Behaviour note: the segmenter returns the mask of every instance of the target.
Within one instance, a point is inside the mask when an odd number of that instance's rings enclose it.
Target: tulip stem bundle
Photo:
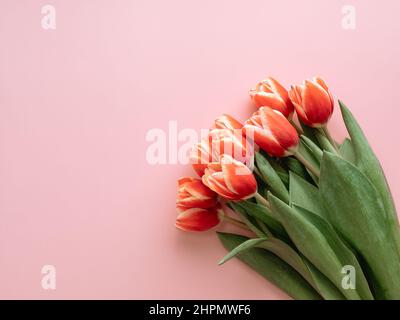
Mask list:
[[[319,170],[312,165],[301,153],[297,151],[294,155],[309,171],[317,177],[319,178],[320,174]]]
[[[239,259],[295,299],[355,300],[400,299],[400,228],[394,203],[384,174],[378,161],[355,118],[344,104],[339,101],[341,113],[349,135],[342,143],[338,144],[327,129],[327,124],[333,112],[334,100],[325,82],[319,78],[307,80],[301,85],[293,86],[289,92],[275,79],[269,78],[258,83],[255,89],[250,90],[250,98],[259,109],[243,124],[227,114],[215,120],[215,126],[204,139],[194,147],[190,155],[190,161],[199,178],[185,177],[178,180],[177,218],[176,227],[186,231],[206,231],[216,228],[223,220],[246,231],[246,236],[232,233],[216,232],[219,239],[228,252],[218,265],[222,265],[233,258]],[[301,124],[301,128],[292,121],[294,110]],[[240,220],[228,215],[229,210],[236,212]],[[236,130],[243,139],[237,139]]]
[[[259,202],[264,206],[268,208],[271,208],[271,206],[267,199],[266,199],[257,192],[256,192],[254,196],[258,202]]]
[[[321,128],[322,131],[325,135],[329,141],[331,145],[332,145],[336,152],[336,154],[340,155],[340,151],[339,150],[336,142],[332,137],[329,130],[328,129],[326,125]]]
[[[251,230],[246,226],[246,224],[227,215],[224,215],[223,218],[223,220],[228,222],[234,225],[247,230]]]

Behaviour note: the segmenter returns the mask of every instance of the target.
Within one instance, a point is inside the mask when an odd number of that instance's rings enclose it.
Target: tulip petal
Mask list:
[[[178,186],[181,186],[185,184],[186,183],[191,182],[195,180],[195,178],[187,176],[186,177],[182,177],[178,179]]]
[[[211,189],[216,192],[223,197],[228,199],[233,200],[237,198],[237,194],[228,187],[225,182],[223,173],[221,172],[216,172],[209,175],[205,174],[203,177],[203,182]]]
[[[321,126],[327,122],[332,114],[333,108],[331,97],[325,90],[322,86],[317,83],[312,82],[306,80],[305,84],[305,88],[303,92],[303,109],[307,116],[308,121],[315,127]]]
[[[244,126],[241,123],[231,116],[227,114],[224,114],[216,119],[215,122],[215,127],[219,129],[227,129],[231,130],[240,129]]]
[[[209,208],[214,207],[217,203],[217,194],[204,185],[200,179],[196,179],[191,177],[183,177],[178,180],[179,187],[178,188],[178,194],[176,203],[179,207],[194,208]]]
[[[257,190],[257,183],[253,174],[247,166],[240,162],[239,162],[228,156],[224,156],[221,160],[222,170],[225,182],[229,189],[240,196],[240,200],[246,199],[253,196]]]
[[[205,199],[216,198],[216,194],[213,192],[208,188],[199,180],[197,180],[190,182],[186,183],[184,187],[187,192],[192,195],[200,199]]]
[[[213,228],[219,224],[221,220],[218,213],[217,209],[212,210],[208,210],[196,208],[192,208],[179,213],[175,225],[176,227],[185,231],[206,231]]]

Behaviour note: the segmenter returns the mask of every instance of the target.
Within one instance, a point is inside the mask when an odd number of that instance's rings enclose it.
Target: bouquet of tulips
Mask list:
[[[241,234],[217,232],[219,238],[228,253],[218,264],[222,264],[233,258],[238,258],[295,299],[332,299],[349,300],[400,299],[400,237],[398,220],[393,200],[380,164],[367,141],[360,127],[347,107],[339,100],[342,117],[350,137],[339,143],[330,135],[327,125],[334,108],[334,100],[325,82],[320,78],[314,78],[287,90],[272,77],[260,82],[249,93],[258,110],[243,124],[227,114],[215,120],[214,127],[190,152],[190,162],[200,178],[184,177],[178,180],[177,218],[175,226],[186,231],[204,231],[213,229],[223,221],[238,226]],[[293,119],[294,110],[298,120]]]

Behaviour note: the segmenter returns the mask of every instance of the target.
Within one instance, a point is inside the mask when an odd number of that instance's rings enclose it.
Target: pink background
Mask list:
[[[150,166],[146,160],[146,132],[153,128],[167,129],[169,120],[178,120],[178,128],[207,128],[216,116],[228,112],[244,121],[253,109],[247,98],[247,90],[262,78],[272,74],[287,86],[317,74],[325,78],[335,95],[345,101],[358,118],[384,167],[398,206],[400,198],[400,171],[398,167],[399,127],[398,123],[400,92],[395,86],[399,80],[400,1],[357,0],[345,1],[298,0],[220,1],[71,0],[67,1],[1,0],[0,8],[0,298],[185,298],[280,299],[288,297],[236,260],[218,268],[216,264],[225,252],[213,233],[187,234],[174,228],[176,179],[180,176],[193,173],[188,166],[177,164]],[[57,290],[43,290],[41,286],[41,269],[47,263],[57,268]],[[54,5],[57,13],[57,30],[44,30],[41,26],[41,7],[46,4]],[[355,31],[341,28],[342,8],[346,4],[355,5],[357,22]],[[345,133],[337,109],[330,127],[338,138]]]

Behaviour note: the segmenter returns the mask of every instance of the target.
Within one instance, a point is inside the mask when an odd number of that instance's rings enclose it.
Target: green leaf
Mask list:
[[[317,139],[318,140],[322,150],[325,150],[329,152],[335,153],[336,151],[335,149],[330,142],[326,135],[322,132],[320,128],[316,129],[314,129],[315,131],[315,135]]]
[[[218,264],[221,265],[223,264],[240,253],[256,246],[267,239],[268,238],[253,238],[255,239],[250,239],[243,242],[232,250],[222,259],[220,261]]]
[[[323,152],[322,151],[319,147],[319,146],[314,143],[313,141],[306,137],[306,136],[303,135],[300,137],[302,142],[310,149],[314,156],[317,161],[320,162],[322,157]]]
[[[307,137],[320,147],[319,142],[315,134],[317,130],[311,127],[309,127],[301,123],[301,126],[303,130],[303,135],[307,136]]]
[[[265,151],[261,150],[259,152],[269,163],[278,175],[282,181],[285,185],[286,186],[288,186],[289,178],[288,173],[283,161],[282,162],[282,158],[278,158],[269,156]]]
[[[343,119],[350,135],[353,149],[354,150],[356,166],[365,174],[376,188],[381,198],[386,211],[389,216],[389,221],[391,229],[396,240],[397,250],[400,255],[400,239],[398,218],[392,196],[383,171],[378,159],[377,158],[369,144],[362,130],[354,117],[347,107],[339,100],[339,104],[341,109]]]
[[[371,299],[372,295],[368,294],[369,290],[367,283],[356,258],[351,251],[340,239],[330,224],[317,215],[305,209],[295,206],[292,208],[270,194],[269,199],[273,209],[282,216],[282,222],[289,235],[296,246],[309,261],[329,279],[330,279],[346,298],[353,300],[366,299]],[[342,275],[341,271],[344,265],[350,265],[355,266],[357,279],[357,290],[350,289],[346,290],[341,285],[342,279]]]
[[[238,213],[246,224],[257,236],[261,238],[265,236],[265,234],[260,228],[258,225],[256,218],[250,216],[242,206],[240,206],[238,202],[234,202],[230,201],[232,202],[228,202],[228,206],[233,210]]]
[[[284,291],[294,299],[303,300],[320,300],[321,296],[314,290],[300,274],[276,255],[264,249],[258,248],[251,248],[239,254],[238,259],[250,266],[252,269]],[[249,238],[233,234],[225,233],[217,233],[220,241],[229,252]]]
[[[356,257],[351,249],[346,243],[342,241],[340,237],[329,222],[322,217],[315,214],[307,210],[296,205],[294,205],[294,209],[299,213],[306,219],[312,223],[324,236],[328,241],[331,247],[336,254],[342,265],[342,267],[346,265],[350,265],[355,268],[356,276],[356,281],[357,291],[362,299],[367,300],[373,299],[368,283],[360,265]],[[341,278],[343,281],[343,277],[341,274]]]
[[[352,144],[350,139],[346,138],[341,145],[339,149],[340,153],[343,157],[346,160],[354,164],[356,163],[356,158]]]
[[[311,177],[306,169],[303,164],[295,158],[291,157],[286,157],[285,160],[287,166],[289,170],[295,173],[304,179],[310,182],[312,182],[313,181]],[[289,179],[290,181],[289,175],[288,177],[288,185],[290,184]]]
[[[258,151],[255,156],[257,166],[262,176],[264,181],[268,184],[272,192],[285,202],[289,202],[289,194],[284,183],[282,181],[279,176],[265,157],[261,154]]]
[[[291,206],[295,204],[312,212],[322,217],[325,217],[326,213],[325,214],[326,209],[324,208],[323,203],[320,196],[318,188],[308,182],[294,173],[290,171],[290,184],[289,188],[290,196],[290,202]]]
[[[346,298],[332,282],[322,273],[309,261],[304,257],[302,257],[304,264],[308,267],[308,271],[318,293],[326,300],[346,300]]]
[[[319,169],[320,167],[320,159],[318,159],[318,155],[315,155],[312,149],[302,140],[301,139],[298,148],[298,152],[309,162],[316,168]],[[315,183],[318,184],[319,178],[314,175],[307,169],[307,171],[312,178]]]
[[[333,299],[338,300],[345,299],[344,297],[331,282],[316,269],[312,267],[311,263],[307,262],[305,257],[301,256],[287,243],[277,238],[269,238],[263,237],[261,238],[249,239],[236,247],[225,256],[218,264],[222,264],[241,253],[254,247],[257,247],[265,249],[273,253],[294,268],[303,278],[307,280],[310,285],[319,292],[324,299]],[[285,234],[287,238],[286,231]]]
[[[267,225],[267,227],[271,230],[273,234],[281,239],[285,239],[286,241],[289,239],[287,234],[280,222],[276,218],[270,210],[266,207],[259,204],[254,203],[248,200],[243,200],[245,201],[236,202],[236,205],[240,207],[244,212],[253,217],[258,219]]]
[[[376,291],[376,297],[380,299],[400,299],[400,260],[394,240],[387,222],[387,215],[377,190],[370,181],[359,169],[349,162],[335,155],[328,153],[324,153],[321,167],[320,186],[320,193],[325,205],[331,223],[366,262],[372,273],[373,285]]]
[[[317,269],[303,256],[298,254],[292,247],[276,238],[270,238],[265,241],[258,244],[258,246],[267,250],[275,254],[295,269],[315,289],[324,299],[331,300],[345,300],[345,298],[329,279],[327,278]]]

